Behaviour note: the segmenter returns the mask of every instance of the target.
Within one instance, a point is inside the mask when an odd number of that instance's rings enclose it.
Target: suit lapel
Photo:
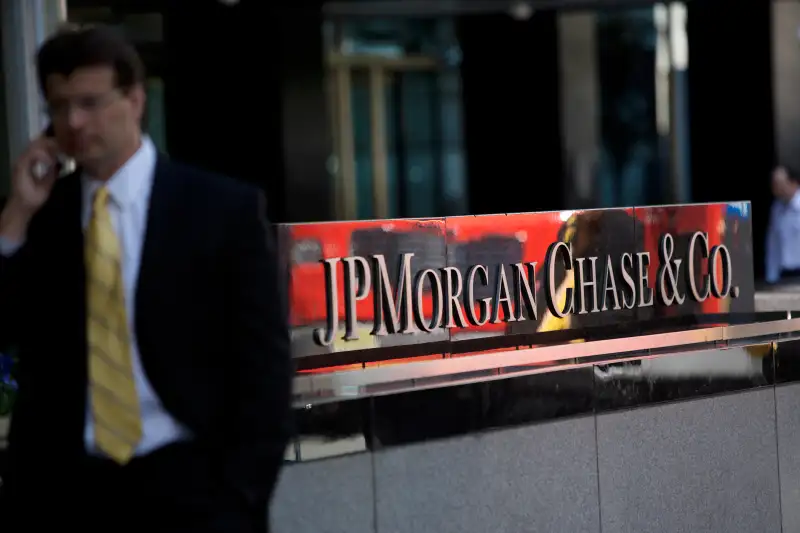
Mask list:
[[[80,295],[84,295],[85,278],[84,257],[84,240],[82,223],[83,203],[83,193],[80,175],[76,172],[59,180],[51,196],[52,203],[48,207],[48,213],[43,213],[44,217],[43,224],[48,227],[48,233],[52,231],[55,255],[66,264],[61,270],[71,278],[70,286],[76,287],[73,277],[80,279],[79,287]]]
[[[87,357],[86,320],[86,278],[84,256],[84,239],[82,223],[83,203],[83,193],[80,172],[59,179],[54,189],[50,201],[42,211],[40,221],[43,234],[47,235],[40,262],[35,268],[41,269],[40,278],[45,281],[43,297],[51,303],[40,307],[41,320],[52,325],[52,333],[57,340],[58,350],[53,355],[69,355],[69,357],[51,357],[47,364],[61,382],[72,384],[60,391],[64,419],[72,421],[65,437],[65,449],[74,449],[75,453],[83,453],[83,423],[86,406]]]
[[[83,232],[82,227],[83,199],[83,191],[82,184],[79,173],[75,172],[69,176],[63,178],[59,184],[63,186],[62,201],[64,202],[63,208],[68,214],[69,225],[67,229],[73,236],[77,235],[82,239]]]
[[[53,214],[55,223],[54,228],[58,231],[62,230],[68,233],[73,237],[82,235],[82,217],[83,201],[82,196],[83,192],[80,174],[80,170],[62,178],[56,183],[47,209]]]

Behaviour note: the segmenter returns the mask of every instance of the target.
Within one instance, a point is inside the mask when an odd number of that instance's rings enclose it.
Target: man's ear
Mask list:
[[[128,96],[132,104],[134,113],[138,121],[141,122],[145,113],[146,105],[146,94],[144,88],[141,84],[135,84],[130,90]]]

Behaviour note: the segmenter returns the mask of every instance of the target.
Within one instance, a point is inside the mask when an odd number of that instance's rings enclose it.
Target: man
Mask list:
[[[795,281],[800,282],[800,193],[800,179],[794,171],[785,166],[779,166],[773,171],[772,180],[772,190],[775,197],[771,211],[766,244],[766,281],[771,284],[780,281]]]
[[[0,529],[4,532],[33,531],[37,527],[74,526],[83,531],[246,532],[265,531],[268,505],[289,438],[291,376],[288,333],[274,246],[265,220],[263,195],[248,185],[179,165],[160,155],[139,128],[145,105],[142,64],[133,47],[109,27],[96,27],[59,33],[43,45],[37,56],[39,82],[49,108],[54,138],[36,138],[13,166],[12,193],[0,216],[0,282],[2,346],[16,345],[20,356],[19,395],[9,435],[10,467],[3,477]],[[57,178],[59,152],[76,160],[77,172]]]

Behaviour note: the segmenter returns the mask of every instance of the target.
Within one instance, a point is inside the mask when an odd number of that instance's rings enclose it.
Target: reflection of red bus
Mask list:
[[[387,262],[387,269],[392,283],[396,283],[398,272],[398,259],[403,253],[414,252],[414,266],[420,268],[440,268],[445,266],[446,249],[444,239],[444,224],[442,220],[421,221],[417,220],[387,220],[314,224],[300,224],[285,227],[289,237],[291,270],[290,293],[290,320],[292,327],[323,326],[326,318],[325,285],[324,270],[320,260],[332,258],[342,258],[355,255],[368,258],[374,254],[383,254]],[[357,302],[356,309],[359,323],[372,324],[373,316],[373,296],[371,292],[366,298]],[[343,266],[340,261],[337,265],[338,290],[338,316],[343,321],[345,316],[343,278]],[[433,303],[429,295],[424,299],[423,312],[428,316],[432,315]]]
[[[689,268],[688,248],[691,237],[697,231],[707,232],[709,249],[724,242],[727,204],[702,204],[694,205],[636,208],[636,216],[644,223],[644,247],[651,252],[651,262],[649,276],[651,280],[655,280],[659,259],[659,244],[661,236],[668,232],[674,237],[675,247],[672,257],[684,259],[680,269]],[[700,306],[699,313],[708,314],[728,312],[729,300],[720,300],[708,297]],[[717,275],[721,276],[721,266],[717,264]],[[697,275],[707,274],[707,269],[703,268]]]
[[[542,262],[548,245],[558,238],[558,232],[563,223],[559,213],[533,215],[463,217],[449,218],[446,225],[442,219],[368,221],[290,225],[283,228],[291,263],[290,300],[290,321],[293,328],[324,326],[326,309],[324,294],[325,280],[321,259],[355,255],[369,258],[372,254],[383,254],[386,259],[389,276],[393,283],[397,281],[400,256],[404,253],[414,252],[413,267],[415,271],[427,268],[458,267],[464,279],[469,267],[476,264],[486,265],[488,274],[488,284],[476,283],[474,296],[476,301],[493,295],[497,265],[529,261]],[[373,296],[371,292],[366,298],[357,302],[356,308],[359,323],[371,327],[373,319]],[[501,323],[453,329],[458,333],[503,334],[507,325]],[[344,320],[343,264],[337,264],[338,290],[338,310],[340,321]],[[428,289],[423,300],[423,312],[426,317],[433,314],[433,299]],[[510,290],[512,281],[511,270],[506,268]]]
[[[447,219],[448,253],[451,263],[459,268],[463,275],[471,265],[479,264],[487,266],[489,279],[487,285],[476,288],[476,300],[493,296],[497,273],[497,264],[509,265],[519,263],[537,262],[537,274],[542,269],[547,249],[550,244],[559,240],[559,236],[572,212],[554,212],[550,213],[520,214],[455,217]],[[482,334],[503,334],[508,326],[504,321],[498,324],[488,324],[482,327],[453,328],[452,333],[456,338],[464,338],[476,333]],[[506,268],[506,274],[509,285],[509,290],[513,290],[513,270]],[[529,280],[532,290],[541,290],[540,286],[535,287],[536,280]],[[501,310],[501,317],[505,318],[505,313]]]
[[[404,253],[414,252],[413,270],[456,266],[465,278],[468,267],[478,264],[487,266],[489,280],[485,286],[479,283],[475,288],[475,300],[493,296],[497,264],[537,262],[541,271],[548,245],[559,240],[571,241],[582,219],[599,219],[613,212],[616,223],[600,225],[602,237],[590,230],[580,229],[591,240],[600,240],[600,249],[620,239],[630,239],[630,243],[621,245],[627,252],[649,251],[651,255],[650,285],[654,287],[659,259],[658,250],[660,236],[668,231],[675,239],[674,257],[685,257],[689,239],[696,230],[708,232],[709,248],[724,241],[726,204],[705,205],[642,208],[622,210],[562,212],[454,217],[446,219],[408,220],[380,220],[287,225],[281,228],[284,247],[290,262],[290,318],[296,346],[301,338],[307,353],[322,353],[327,349],[309,344],[313,328],[324,326],[326,317],[325,283],[322,259],[356,255],[368,258],[374,254],[384,254],[392,283],[396,283],[400,256]],[[467,338],[472,335],[482,336],[504,334],[509,324],[502,322],[478,327],[456,328],[438,333],[446,338]],[[368,342],[379,342],[369,335],[373,319],[373,294],[356,304],[361,339]],[[709,298],[701,307],[701,313],[717,313],[727,311],[727,302]],[[343,268],[341,261],[337,266],[340,326],[344,319]],[[539,312],[538,326],[547,330],[560,327],[547,313]],[[425,316],[432,316],[433,302],[429,290],[424,297],[422,310]],[[408,336],[388,336],[379,341],[409,344]],[[371,347],[358,342],[346,346],[339,341],[333,350]],[[509,290],[513,287],[512,271],[506,268]],[[537,300],[543,301],[542,287],[537,286]],[[433,340],[433,333],[417,341]],[[535,283],[541,284],[540,274]]]

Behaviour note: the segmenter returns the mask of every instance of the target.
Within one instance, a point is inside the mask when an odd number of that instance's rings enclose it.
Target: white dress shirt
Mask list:
[[[789,202],[775,200],[772,206],[766,245],[766,280],[771,283],[778,281],[782,270],[789,270],[800,269],[800,192],[797,192]]]
[[[135,330],[135,296],[147,221],[147,216],[157,156],[156,148],[148,137],[143,137],[141,148],[108,180],[109,200],[108,208],[121,248],[125,303],[131,337],[131,354],[142,419],[143,435],[135,454],[142,455],[175,441],[187,438],[190,433],[168,413],[164,409],[143,370]],[[82,178],[82,222],[84,231],[90,222],[93,194],[104,182],[94,181],[85,174]],[[87,413],[85,433],[86,448],[91,453],[96,453],[90,402],[87,401]],[[0,253],[7,256],[13,254],[22,244],[0,241]]]

